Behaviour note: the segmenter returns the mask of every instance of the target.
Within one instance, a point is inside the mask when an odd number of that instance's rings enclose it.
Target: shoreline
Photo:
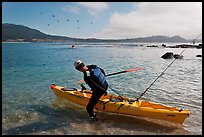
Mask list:
[[[31,42],[1,42],[4,43],[33,43]]]

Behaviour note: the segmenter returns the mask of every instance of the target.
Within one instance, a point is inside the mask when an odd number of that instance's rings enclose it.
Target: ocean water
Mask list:
[[[90,122],[85,108],[62,99],[55,96],[49,87],[51,83],[69,88],[82,88],[75,82],[83,78],[82,74],[74,69],[73,62],[79,59],[83,61],[86,65],[95,64],[103,68],[107,74],[125,70],[136,67],[145,67],[138,71],[107,77],[108,83],[122,95],[130,97],[138,97],[159,75],[174,59],[162,59],[161,56],[167,52],[173,52],[175,55],[180,53],[185,49],[179,48],[162,48],[146,47],[147,44],[130,44],[124,43],[120,44],[93,44],[87,43],[78,45],[75,49],[71,48],[71,44],[54,43],[2,43],[2,134],[5,135],[161,135],[202,135],[202,59],[195,56],[202,53],[202,49],[186,49],[183,54],[184,58],[176,60],[159,79],[155,82],[141,99],[190,110],[190,115],[182,125],[172,123],[159,120],[155,120],[144,118],[118,115],[102,112],[97,112],[100,118],[97,122]]]

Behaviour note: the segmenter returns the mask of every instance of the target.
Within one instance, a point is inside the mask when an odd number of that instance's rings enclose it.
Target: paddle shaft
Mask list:
[[[136,67],[138,68],[134,68],[123,71],[119,72],[113,73],[106,75],[107,76],[115,75],[128,72],[132,72],[142,69],[144,67]]]
[[[114,73],[112,73],[105,76],[118,75],[116,74],[126,73],[128,71],[123,71]]]
[[[123,73],[136,71],[142,69],[144,67],[139,67],[141,68],[134,68],[123,71],[118,72],[114,73],[113,73],[106,75],[106,77],[109,76],[115,75]],[[80,80],[76,82],[78,84],[84,82],[84,80]]]

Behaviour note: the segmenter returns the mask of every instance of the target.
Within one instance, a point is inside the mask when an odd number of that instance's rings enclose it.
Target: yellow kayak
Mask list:
[[[97,104],[96,103],[95,109],[102,111],[114,113],[124,114],[127,115],[144,117],[156,119],[164,120],[176,123],[183,124],[184,120],[190,115],[190,111],[186,110],[183,110],[178,108],[165,105],[152,102],[150,102],[142,100],[137,101],[126,97],[122,99],[120,99],[122,98],[114,95],[108,94],[106,96],[102,96]],[[81,105],[86,106],[92,94],[90,90],[84,90],[82,91],[78,89],[72,88],[74,89],[68,89],[64,87],[58,86],[54,84],[51,84],[50,87],[53,91],[55,95],[63,98],[67,100],[75,103]]]

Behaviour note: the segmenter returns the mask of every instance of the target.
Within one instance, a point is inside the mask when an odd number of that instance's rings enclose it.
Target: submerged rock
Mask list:
[[[176,59],[182,59],[183,57],[183,55],[175,54],[172,56]]]
[[[183,57],[183,55],[175,54],[172,53],[174,52],[169,52],[165,53],[165,54],[161,56],[161,58],[166,59],[172,59],[173,58],[178,59],[182,59]]]
[[[202,57],[202,55],[198,55],[200,54],[196,55],[196,57]]]
[[[174,57],[173,54],[173,52],[169,52],[165,53],[165,54],[161,56],[161,58],[166,59],[170,59]]]

